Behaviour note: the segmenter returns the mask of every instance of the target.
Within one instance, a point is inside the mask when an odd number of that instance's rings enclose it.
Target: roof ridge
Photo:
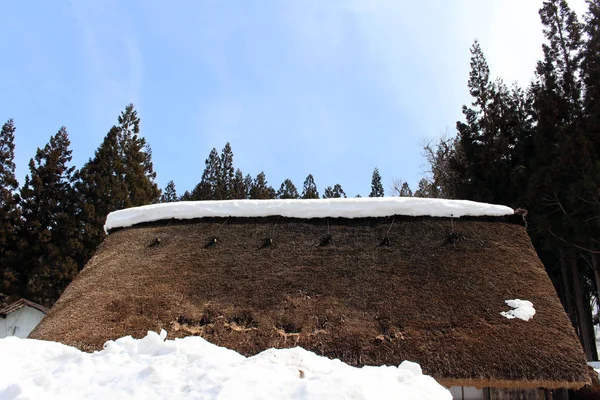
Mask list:
[[[379,198],[363,198],[301,199],[239,200],[186,201],[155,204],[119,210],[108,214],[104,228],[106,232],[118,228],[127,227],[142,223],[173,219],[192,219],[208,217],[265,217],[276,216],[305,219],[320,218],[352,218],[388,217],[397,215],[412,216],[450,217],[459,218],[465,216],[501,216],[514,215],[514,210],[506,206],[462,200],[398,197],[381,197]]]

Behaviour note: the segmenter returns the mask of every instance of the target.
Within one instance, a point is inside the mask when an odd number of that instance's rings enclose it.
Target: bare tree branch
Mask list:
[[[549,229],[549,233],[553,236],[569,246],[572,246],[578,249],[588,252],[592,254],[600,254],[600,250],[594,250],[583,247],[573,243],[571,243],[559,236],[555,234],[552,230],[553,229]]]

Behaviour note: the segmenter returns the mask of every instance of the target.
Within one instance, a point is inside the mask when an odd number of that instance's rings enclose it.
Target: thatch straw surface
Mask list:
[[[206,218],[189,221],[162,221],[111,232],[94,256],[30,337],[58,341],[89,351],[100,349],[105,341],[127,335],[142,337],[149,330],[167,329],[170,338],[199,334],[214,343],[250,356],[271,347],[301,347],[353,365],[396,365],[406,359],[420,363],[425,372],[448,384],[506,387],[579,387],[589,380],[581,346],[523,226],[515,222],[515,217],[457,219],[396,217],[392,218],[339,219],[239,218]],[[510,310],[503,301],[517,298],[530,300],[538,312],[531,321],[505,319],[499,312]],[[389,246],[383,243],[389,229]],[[329,230],[331,241],[324,240]]]

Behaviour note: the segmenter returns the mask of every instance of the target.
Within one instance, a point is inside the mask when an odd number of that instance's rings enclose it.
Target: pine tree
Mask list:
[[[296,187],[290,179],[286,179],[281,185],[280,188],[277,193],[277,198],[282,199],[297,199],[299,198],[299,194]]]
[[[316,184],[314,180],[313,174],[309,174],[306,178],[304,182],[303,190],[302,195],[302,199],[318,199],[319,195]]]
[[[125,173],[123,162],[123,153],[120,143],[120,131],[115,125],[108,133],[92,158],[77,172],[75,186],[78,198],[78,217],[83,225],[83,242],[85,251],[78,263],[81,269],[103,239],[105,234],[103,228],[106,217],[110,212],[128,207],[130,203],[129,195],[124,177]]]
[[[139,206],[155,203],[159,200],[160,191],[154,181],[156,174],[153,169],[151,148],[146,144],[144,137],[139,136],[140,119],[131,103],[125,109],[118,118],[118,125],[112,127],[95,153],[94,158],[90,159],[76,175],[75,188],[79,198],[77,213],[82,224],[84,250],[76,261],[81,269],[104,238],[104,231],[103,227],[106,217],[110,212],[130,207]]]
[[[452,166],[456,172],[457,179],[455,192],[457,197],[490,202],[493,195],[488,192],[490,188],[484,175],[492,172],[483,167],[486,155],[485,146],[491,142],[496,131],[490,126],[492,104],[496,94],[496,88],[490,78],[490,70],[479,42],[475,41],[471,48],[471,58],[470,62],[471,68],[468,84],[469,90],[473,100],[470,107],[465,105],[462,111],[466,122],[457,121],[458,141],[458,146]]]
[[[584,87],[583,106],[585,111],[584,120],[585,135],[582,139],[582,148],[586,149],[589,153],[585,156],[589,163],[585,168],[582,175],[582,184],[579,188],[577,196],[586,200],[584,223],[585,247],[595,251],[590,253],[591,264],[594,271],[597,295],[600,295],[600,252],[600,245],[596,238],[600,237],[600,221],[597,217],[600,213],[600,201],[594,201],[594,193],[600,193],[600,138],[598,134],[600,130],[600,2],[596,0],[588,3],[589,8],[586,17],[585,31],[587,35],[582,61],[582,79]]]
[[[17,234],[16,230],[20,223],[19,218],[19,209],[17,206],[19,199],[15,192],[19,186],[15,175],[14,152],[15,147],[14,142],[14,138],[15,128],[13,120],[9,119],[2,127],[0,131],[0,280],[0,291],[5,291],[11,293],[19,290],[18,284],[19,280],[17,273],[16,257],[17,245]]]
[[[22,244],[22,276],[26,278],[28,297],[43,304],[52,304],[60,295],[64,289],[77,273],[77,254],[82,251],[79,239],[79,223],[76,217],[76,199],[73,187],[73,177],[74,167],[69,166],[72,156],[69,147],[70,143],[66,129],[62,127],[43,149],[38,149],[34,158],[29,163],[30,175],[26,177],[25,183],[21,191],[21,207],[24,219],[21,230]]]
[[[522,200],[525,196],[523,189],[527,184],[531,145],[532,119],[531,100],[526,98],[525,94],[517,85],[510,89],[499,79],[492,83],[488,65],[480,45],[476,41],[471,48],[471,70],[468,85],[473,100],[470,106],[463,106],[464,121],[457,122],[457,137],[453,139],[442,139],[433,147],[428,144],[424,148],[426,157],[431,167],[430,193],[436,197],[455,198],[512,205],[518,203],[517,207],[522,206]]]
[[[244,187],[246,188],[247,192],[247,198],[251,198],[250,195],[250,191],[252,187],[254,182],[250,174],[247,174],[244,178]]]
[[[186,190],[183,195],[181,195],[180,199],[179,197],[179,201],[189,201],[193,200],[191,192],[188,190]]]
[[[546,249],[551,251],[557,248],[561,253],[561,274],[566,308],[577,327],[588,360],[597,359],[597,352],[588,301],[590,296],[585,291],[584,282],[588,280],[585,276],[590,269],[580,261],[581,249],[586,248],[589,242],[588,237],[594,237],[594,229],[589,230],[590,200],[597,201],[598,179],[595,164],[598,160],[593,143],[597,141],[597,132],[587,134],[586,126],[590,119],[586,118],[586,98],[581,91],[584,83],[593,83],[586,79],[589,53],[582,40],[583,26],[579,23],[576,13],[569,8],[565,0],[550,0],[545,2],[540,12],[547,42],[544,46],[544,59],[538,63],[537,70],[540,80],[535,92],[538,119],[534,139],[534,157],[532,163],[536,168],[536,173],[530,184],[536,197],[541,200],[533,215],[539,232],[549,235],[545,239]],[[574,293],[575,305],[569,301],[570,293]],[[595,4],[589,2],[591,11]]]
[[[335,184],[333,187],[329,186],[325,189],[323,196],[323,198],[346,198],[347,196],[340,184]]]
[[[369,195],[369,197],[383,197],[384,195],[384,190],[381,181],[381,177],[378,168],[376,167],[373,172],[372,176],[371,187],[371,191]]]
[[[268,185],[264,172],[260,172],[257,176],[253,182],[250,191],[250,199],[261,199],[259,200],[268,199],[272,199],[276,198],[276,193],[274,189]]]
[[[232,182],[232,188],[231,199],[247,199],[249,192],[249,187],[245,179],[241,170],[237,169],[234,175]]]
[[[589,8],[586,17],[585,31],[587,36],[582,56],[582,79],[585,89],[583,101],[587,122],[588,132],[600,128],[600,4],[597,0],[588,2]]]
[[[409,186],[408,182],[398,179],[394,179],[392,184],[391,187],[392,196],[405,197],[412,197],[413,193]]]
[[[222,174],[221,160],[215,147],[213,148],[205,162],[205,168],[202,175],[201,180],[192,191],[192,196],[193,200],[224,200],[224,194],[220,183]]]
[[[161,196],[160,202],[163,203],[176,202],[179,200],[178,199],[174,182],[171,179],[167,184],[162,195]]]
[[[404,182],[402,185],[399,195],[401,197],[412,197],[413,195],[412,191],[409,186],[407,182]]]
[[[127,203],[127,207],[133,207],[155,203],[158,199],[160,195],[160,191],[154,181],[156,174],[153,169],[151,148],[147,144],[145,138],[139,135],[140,118],[137,116],[137,112],[134,108],[133,104],[129,104],[118,118],[121,143],[120,149],[124,171],[124,178],[129,196]]]
[[[468,86],[473,99],[472,105],[463,107],[464,121],[457,123],[458,138],[449,142],[441,142],[434,148],[426,148],[426,154],[432,169],[432,180],[421,180],[415,196],[445,196],[527,208],[532,240],[550,275],[559,289],[565,307],[577,329],[589,359],[595,359],[596,353],[588,301],[590,297],[582,283],[591,281],[581,250],[587,251],[598,231],[586,223],[594,214],[593,198],[597,199],[599,170],[589,161],[599,159],[594,145],[596,134],[587,135],[585,93],[594,93],[586,89],[585,68],[586,51],[582,51],[582,27],[565,0],[546,0],[540,12],[547,43],[543,45],[544,59],[538,63],[536,81],[526,92],[515,86],[510,90],[501,80],[491,81],[488,65],[478,42],[471,49],[471,72]],[[555,263],[558,258],[560,266],[556,275]],[[592,251],[587,257],[595,264]]]
[[[230,143],[227,142],[221,153],[220,164],[220,176],[217,183],[217,190],[215,191],[219,194],[215,198],[226,199],[233,199],[233,183],[235,172],[233,164],[233,154]]]

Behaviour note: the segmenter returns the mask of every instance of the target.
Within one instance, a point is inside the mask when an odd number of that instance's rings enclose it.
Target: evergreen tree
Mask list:
[[[96,151],[94,157],[87,162],[76,175],[75,187],[78,197],[78,216],[83,226],[83,242],[85,250],[81,259],[77,260],[80,269],[93,254],[96,248],[104,238],[104,225],[106,217],[110,212],[125,208],[129,205],[129,196],[124,176],[125,172],[123,165],[122,151],[119,138],[119,129],[115,126],[108,133]]]
[[[306,178],[304,182],[303,190],[302,195],[302,199],[317,199],[319,198],[319,194],[317,188],[314,178],[312,174],[309,174]]]
[[[276,193],[274,189],[270,186],[268,186],[264,172],[260,172],[257,176],[253,182],[250,191],[249,196],[250,194],[250,199],[272,199],[276,198]]]
[[[456,172],[457,180],[456,197],[461,198],[472,198],[481,201],[490,202],[495,195],[489,191],[498,184],[498,179],[490,177],[491,170],[482,168],[483,163],[493,163],[496,154],[489,145],[494,141],[497,131],[493,125],[494,100],[497,94],[497,87],[491,82],[489,67],[479,43],[476,40],[471,48],[471,70],[468,85],[470,93],[473,98],[471,106],[463,106],[463,114],[466,120],[457,122],[458,139],[458,147],[452,166]],[[496,185],[490,185],[490,181],[496,181]]]
[[[585,83],[591,83],[593,92],[594,83],[587,80],[588,58],[594,51],[583,46],[582,33],[584,27],[579,23],[576,13],[570,10],[565,0],[551,0],[545,2],[540,12],[547,42],[544,46],[544,59],[538,63],[539,83],[535,91],[535,105],[538,117],[534,138],[534,157],[532,163],[536,170],[530,185],[530,194],[541,200],[533,215],[538,231],[550,235],[544,239],[545,251],[559,249],[564,303],[573,323],[577,328],[588,360],[598,359],[588,301],[589,296],[585,291],[584,284],[589,268],[580,262],[580,250],[588,248],[588,243],[594,243],[594,228],[588,224],[597,216],[590,218],[590,203],[597,202],[599,182],[595,165],[598,159],[594,144],[597,140],[597,132],[587,132],[586,128],[591,119],[586,118],[587,89],[586,96],[582,96],[582,88]],[[573,293],[574,305],[569,299]],[[590,2],[590,11],[595,3]]]
[[[186,190],[183,195],[181,195],[180,199],[179,197],[179,201],[189,201],[193,200],[192,197],[192,195],[190,191]]]
[[[371,187],[371,191],[369,195],[369,197],[383,197],[384,195],[384,190],[381,181],[381,177],[378,168],[376,167],[373,172],[372,176]]]
[[[323,198],[346,198],[347,196],[340,184],[335,184],[333,187],[329,186],[325,189],[324,193]]]
[[[407,182],[404,182],[400,190],[399,196],[402,197],[412,197],[413,195],[412,191],[409,186]]]
[[[249,192],[249,187],[240,169],[237,169],[234,175],[232,182],[232,192],[231,199],[247,199]]]
[[[586,29],[588,41],[583,46],[581,25],[565,0],[546,0],[540,12],[547,42],[543,47],[544,58],[537,65],[535,82],[526,92],[515,86],[509,90],[500,80],[491,83],[488,66],[478,43],[473,44],[469,87],[473,100],[472,105],[463,107],[464,121],[457,122],[457,139],[439,142],[435,148],[426,147],[426,155],[432,168],[432,181],[422,180],[414,196],[442,195],[449,197],[504,204],[528,210],[529,232],[540,258],[544,262],[583,344],[587,357],[591,360],[597,358],[588,299],[600,293],[600,284],[590,295],[588,282],[593,280],[588,263],[592,265],[598,282],[600,277],[596,250],[600,207],[597,196],[600,185],[600,164],[598,160],[598,129],[591,116],[598,114],[587,100],[593,98],[598,79],[592,78],[597,65],[598,49],[594,45],[593,10],[588,14]],[[598,1],[588,2],[591,11]]]
[[[84,250],[77,258],[78,265],[81,269],[104,238],[104,225],[106,217],[110,212],[125,208],[151,204],[157,202],[161,193],[154,181],[156,174],[153,170],[151,151],[144,138],[139,135],[139,128],[140,120],[134,108],[130,103],[118,118],[118,125],[111,128],[96,151],[93,158],[88,161],[76,175],[75,189],[78,195],[78,203],[77,214],[82,225],[82,231]]]
[[[129,196],[127,203],[127,207],[135,207],[155,203],[158,199],[160,195],[160,191],[154,181],[156,174],[153,169],[151,148],[147,144],[145,138],[139,135],[140,118],[137,116],[137,112],[134,108],[133,104],[128,104],[119,117],[119,129],[121,144],[120,149],[124,171],[124,178]]]
[[[409,186],[408,182],[398,179],[394,179],[392,184],[391,186],[392,196],[405,197],[412,197],[413,193]]]
[[[221,168],[216,190],[217,194],[216,198],[226,199],[230,199],[234,198],[233,193],[233,183],[235,172],[233,164],[233,153],[229,142],[227,142],[221,153],[220,164]]]
[[[60,295],[64,289],[77,273],[77,254],[82,251],[79,239],[79,224],[76,217],[76,196],[72,185],[74,168],[68,165],[72,157],[69,148],[70,143],[66,129],[62,127],[43,149],[38,149],[34,158],[29,163],[30,175],[26,177],[25,183],[21,191],[23,222],[21,229],[22,245],[21,276],[26,279],[28,297],[43,304],[52,304]]]
[[[525,194],[523,189],[527,186],[529,164],[530,166],[533,124],[532,100],[517,85],[510,89],[500,80],[491,83],[489,68],[480,45],[476,41],[471,48],[471,71],[468,86],[473,99],[470,106],[463,106],[464,121],[457,122],[457,137],[453,139],[442,139],[433,147],[428,144],[424,148],[426,157],[431,167],[430,194],[437,197],[467,199],[504,204],[522,203]]]
[[[299,194],[296,187],[290,179],[286,179],[281,185],[280,188],[277,193],[277,198],[282,199],[297,199],[299,198]]]
[[[247,194],[247,198],[249,199],[253,198],[251,196],[251,190],[254,184],[254,181],[250,174],[246,174],[246,175],[244,178],[244,187],[246,188]]]
[[[583,101],[588,132],[598,131],[600,124],[600,4],[597,0],[588,2],[589,8],[586,17],[585,31],[587,35],[585,45],[582,56],[582,79],[585,89]]]
[[[15,192],[19,186],[15,175],[14,152],[14,138],[15,128],[13,120],[9,119],[2,127],[0,131],[0,278],[2,279],[0,287],[0,291],[14,292],[19,290],[18,285],[19,278],[16,271],[15,259],[17,247],[17,239],[16,230],[20,223],[19,218],[19,210],[17,206],[19,199]]]
[[[220,200],[224,199],[223,195],[223,191],[219,189],[221,177],[221,160],[215,147],[213,148],[205,162],[205,168],[202,175],[201,180],[192,191],[192,200]]]
[[[160,202],[163,203],[175,202],[179,200],[178,199],[174,182],[172,180],[167,183],[167,184],[162,195],[161,196]]]
[[[589,8],[586,17],[585,31],[587,35],[582,61],[582,79],[584,88],[583,105],[585,111],[584,122],[585,135],[582,139],[581,147],[590,153],[583,156],[589,160],[582,173],[582,184],[579,188],[577,196],[585,200],[584,232],[585,242],[584,246],[592,250],[590,254],[591,263],[594,273],[597,294],[600,295],[600,252],[600,244],[596,238],[600,237],[600,219],[596,217],[600,214],[600,202],[594,194],[600,193],[600,138],[598,134],[600,130],[600,2],[596,0],[588,3]]]

